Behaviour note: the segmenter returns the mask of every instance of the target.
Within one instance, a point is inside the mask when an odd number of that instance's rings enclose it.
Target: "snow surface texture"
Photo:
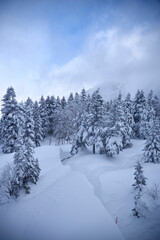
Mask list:
[[[71,159],[67,160],[67,164],[71,166],[72,169],[82,173],[94,187],[95,194],[100,200],[102,204],[105,208],[110,214],[114,220],[118,217],[118,225],[125,239],[129,240],[133,240],[137,239],[142,240],[160,240],[160,192],[159,194],[159,198],[155,200],[146,194],[144,197],[145,205],[145,218],[138,218],[132,215],[132,210],[134,207],[134,191],[132,185],[134,182],[134,176],[133,174],[135,170],[134,167],[137,161],[142,159],[142,150],[144,147],[144,140],[132,140],[133,146],[132,148],[125,149],[120,155],[113,158],[106,158],[106,156],[95,155],[87,153],[82,152],[76,156]],[[143,165],[144,170],[144,174],[147,178],[147,186],[152,188],[154,184],[160,185],[160,164],[155,164],[147,163]],[[147,193],[147,188],[143,190]]]
[[[41,169],[41,174],[37,185],[32,185],[31,193],[28,195],[23,195],[15,201],[0,205],[0,239],[3,240],[39,240],[43,239],[48,240],[54,239],[55,240],[92,240],[104,240],[108,239],[113,240],[119,240],[124,239],[119,229],[108,212],[101,203],[101,201],[95,196],[93,187],[84,174],[73,170],[68,166],[65,166],[61,164],[60,154],[62,158],[63,153],[59,146],[52,146],[43,146],[35,149],[35,154],[38,158]],[[13,154],[5,155],[1,154],[0,169],[2,169],[6,162],[11,162],[13,158]],[[64,152],[68,147],[64,146]]]

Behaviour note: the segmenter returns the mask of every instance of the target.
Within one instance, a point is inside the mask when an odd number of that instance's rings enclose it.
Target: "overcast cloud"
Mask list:
[[[33,6],[30,1],[23,6],[22,2],[9,3],[2,7],[0,13],[0,81],[1,85],[0,92],[0,99],[5,94],[7,87],[12,85],[16,91],[18,99],[25,99],[29,96],[37,100],[41,95],[55,95],[66,96],[71,92],[75,92],[79,91],[84,87],[88,90],[100,87],[104,97],[107,99],[118,93],[120,90],[126,94],[129,90],[133,95],[138,88],[142,88],[148,91],[151,88],[159,93],[160,87],[160,28],[159,9],[160,5],[158,1],[129,1],[133,4],[128,4],[127,1],[121,1],[121,5],[116,1],[78,1],[76,6],[74,1],[68,1],[71,5],[67,5],[65,1],[61,4],[56,1],[34,1]]]

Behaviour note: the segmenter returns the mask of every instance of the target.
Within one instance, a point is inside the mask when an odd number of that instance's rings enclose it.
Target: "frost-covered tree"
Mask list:
[[[134,209],[132,209],[133,213],[133,216],[135,216],[139,218],[139,217],[143,216],[141,204],[141,193],[143,189],[143,186],[147,185],[146,184],[146,179],[143,174],[143,168],[140,163],[141,162],[137,162],[137,163],[135,167],[135,174],[134,172],[135,178],[134,177],[135,181],[136,182],[132,185],[134,188],[135,192],[134,201],[135,199],[134,205]]]
[[[135,178],[134,177],[135,181],[136,182],[132,185],[132,187],[133,185],[135,190],[140,189],[138,190],[142,191],[144,185],[146,185],[146,179],[143,174],[143,168],[141,164],[139,163],[141,162],[137,162],[136,166],[135,167],[135,174],[134,172]]]
[[[34,126],[33,111],[33,107],[34,105],[31,99],[29,98],[28,98],[25,104],[25,127],[24,125],[25,130],[24,135],[24,141],[28,141],[28,138],[32,143],[32,147],[35,147],[34,136],[35,132],[34,134]]]
[[[125,105],[122,99],[122,97],[120,93],[118,97],[118,98],[114,100],[111,106],[109,115],[110,119],[109,126],[115,131],[111,134],[114,136],[121,137],[122,139],[123,148],[130,146],[130,142],[131,134],[132,130],[129,124],[129,118],[128,120],[127,115],[125,112]]]
[[[110,128],[106,127],[107,128],[101,128],[100,133],[97,139],[96,147],[99,149],[99,153],[102,154],[106,154],[108,157],[112,157],[119,154],[123,147],[122,141],[120,137],[114,137],[112,133],[113,133],[114,130]]]
[[[87,122],[85,116],[83,116],[83,119],[80,126],[79,126],[77,131],[74,137],[72,144],[71,152],[69,152],[73,155],[78,153],[79,149],[84,150],[86,148],[88,136],[88,129]]]
[[[40,98],[39,105],[39,110],[42,123],[42,128],[43,138],[45,138],[47,136],[48,132],[49,120],[48,121],[47,109],[46,102],[43,96]]]
[[[7,89],[7,93],[4,96],[2,100],[3,102],[1,112],[2,110],[1,129],[1,137],[3,145],[2,147],[2,151],[5,153],[11,153],[15,151],[16,146],[16,142],[18,131],[18,105],[16,99],[16,95],[14,89],[11,87]]]
[[[144,150],[143,158],[145,162],[160,163],[160,123],[159,119],[156,119],[153,124],[149,131],[148,132],[148,137],[147,137],[145,145]]]
[[[142,116],[143,110],[145,109],[146,105],[146,101],[143,90],[138,90],[135,96],[135,97],[133,105],[133,115],[135,123],[134,130],[135,133],[137,137],[140,137],[140,124]]]
[[[135,124],[133,116],[133,102],[132,102],[130,93],[128,93],[124,102],[124,112],[126,116],[126,121],[128,125],[130,134],[130,137],[134,137],[134,124]]]
[[[67,105],[68,104],[72,103],[74,99],[73,94],[74,93],[70,93],[69,97],[67,101]]]
[[[16,176],[17,194],[21,189],[25,189],[26,193],[30,193],[30,183],[32,183],[36,184],[39,178],[40,170],[38,161],[39,160],[34,158],[34,152],[33,148],[35,147],[34,138],[34,123],[31,112],[29,101],[28,104],[26,102],[25,115],[25,125],[23,130],[20,126],[19,128],[18,141],[17,146],[17,150],[14,156],[14,160]]]
[[[139,125],[139,137],[142,139],[146,139],[148,135],[148,133],[150,126],[148,118],[148,109],[145,108],[142,113],[141,116],[141,121]]]
[[[97,138],[98,138],[98,133],[100,128],[103,124],[103,101],[102,97],[99,92],[99,89],[92,94],[91,101],[89,108],[89,112],[88,119],[89,117],[88,124],[89,125],[88,128],[89,137],[88,140],[88,145],[92,145],[93,147],[93,153],[95,154]]]
[[[49,95],[46,99],[47,114],[48,118],[48,124],[49,122],[48,129],[48,133],[49,135],[53,135],[55,128],[55,123],[54,125],[55,120],[53,119],[55,119],[55,115],[56,101],[55,97],[53,96],[49,97]]]
[[[16,198],[18,197],[18,193],[17,189],[16,180],[15,167],[13,163],[7,163],[1,171],[0,180],[0,199],[2,202],[7,200],[4,198],[10,199],[11,197]]]
[[[65,97],[63,96],[61,100],[61,106],[63,110],[66,106],[67,104]]]
[[[34,128],[34,140],[36,147],[40,146],[41,144],[41,142],[43,138],[42,120],[40,115],[40,111],[37,100],[34,105],[33,112]]]

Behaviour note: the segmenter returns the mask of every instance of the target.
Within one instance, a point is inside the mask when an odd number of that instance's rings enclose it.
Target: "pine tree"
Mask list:
[[[95,154],[97,138],[98,138],[98,134],[99,130],[103,123],[103,100],[99,92],[99,89],[92,94],[92,95],[90,107],[89,112],[89,118],[88,125],[89,123],[88,132],[89,134],[88,145],[92,145],[93,147],[93,153]]]
[[[35,141],[34,143],[35,138],[34,137],[35,135],[34,130],[34,126],[33,111],[33,105],[34,105],[31,99],[29,98],[28,98],[25,104],[25,126],[24,141],[28,141],[29,138],[32,143],[32,147],[35,147]]]
[[[156,119],[153,124],[151,128],[148,133],[148,137],[147,137],[145,145],[144,150],[143,158],[145,162],[160,163],[160,123],[159,119]]]
[[[88,128],[87,123],[86,119],[87,120],[85,115],[83,115],[83,121],[82,119],[81,125],[79,125],[78,129],[75,135],[72,143],[72,147],[70,153],[73,155],[78,153],[79,149],[84,150],[86,147],[88,136]]]
[[[135,174],[134,172],[135,178],[134,177],[135,181],[136,182],[132,185],[132,187],[133,185],[135,190],[140,189],[138,190],[142,191],[144,185],[145,187],[146,183],[146,179],[143,174],[143,168],[140,163],[141,162],[137,162],[136,166],[135,167]]]
[[[139,137],[142,139],[146,139],[148,135],[148,133],[150,126],[148,116],[148,109],[145,108],[142,113],[141,116],[141,121],[139,125]]]
[[[34,152],[33,148],[35,147],[34,138],[34,124],[31,105],[31,101],[29,99],[26,103],[25,108],[25,119],[24,128],[23,128],[19,126],[18,140],[17,145],[17,150],[14,156],[14,162],[15,166],[16,176],[17,195],[19,194],[18,193],[21,189],[25,189],[26,193],[30,193],[30,183],[32,183],[36,184],[39,178],[40,170],[38,161],[39,160],[34,158]]]
[[[3,145],[2,147],[2,151],[5,153],[11,153],[15,151],[15,147],[18,131],[18,115],[17,117],[18,109],[18,105],[16,99],[16,95],[14,89],[11,87],[7,89],[7,93],[4,96],[2,100],[3,101],[2,108],[1,130],[1,136]]]
[[[34,140],[36,147],[38,147],[42,144],[40,142],[42,141],[43,137],[42,121],[40,114],[38,103],[37,100],[34,105],[33,113],[34,125]]]
[[[135,97],[133,108],[133,115],[135,123],[134,130],[135,133],[138,138],[140,137],[140,124],[142,116],[143,110],[145,109],[146,105],[146,101],[143,90],[138,90]]]
[[[114,100],[111,106],[109,116],[110,120],[109,125],[109,127],[113,129],[112,133],[112,137],[113,136],[121,137],[122,139],[123,148],[130,146],[130,142],[131,134],[132,130],[129,124],[129,118],[128,120],[127,115],[125,112],[125,105],[122,99],[122,97],[120,93],[118,97],[118,98]]]
[[[53,135],[56,128],[55,119],[55,117],[56,103],[57,105],[55,97],[53,96],[52,95],[49,101],[49,104],[47,108],[48,112],[49,126],[49,135]]]
[[[124,112],[126,116],[126,120],[129,128],[130,136],[133,137],[134,137],[135,133],[134,135],[134,124],[135,124],[133,116],[133,102],[132,102],[130,93],[128,93],[124,102]]]
[[[66,106],[67,104],[67,103],[65,98],[64,95],[61,101],[61,106],[63,110]]]
[[[73,95],[73,93],[70,93],[69,97],[67,101],[67,104],[73,103],[71,102],[74,100]]]
[[[137,162],[136,166],[135,167],[135,174],[134,172],[135,178],[135,183],[131,186],[134,186],[135,193],[134,200],[135,200],[134,205],[135,205],[133,210],[132,208],[133,214],[133,216],[139,217],[138,218],[143,216],[142,210],[141,207],[141,193],[143,189],[143,186],[147,185],[146,184],[146,179],[143,174],[143,170],[142,170],[143,168],[140,163],[141,162]]]
[[[43,96],[42,96],[39,102],[39,109],[40,115],[42,122],[42,129],[43,137],[44,139],[47,135],[48,133],[49,119],[48,121],[47,109],[46,102]]]

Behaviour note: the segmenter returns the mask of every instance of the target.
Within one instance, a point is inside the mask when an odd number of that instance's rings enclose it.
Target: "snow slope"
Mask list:
[[[105,208],[110,214],[114,221],[118,216],[118,225],[125,239],[130,240],[134,239],[147,240],[156,240],[160,239],[160,199],[154,200],[146,195],[145,200],[146,208],[145,214],[145,218],[138,219],[132,216],[132,210],[134,206],[134,196],[133,189],[132,185],[134,181],[134,166],[137,161],[142,159],[142,150],[144,146],[144,141],[136,140],[132,140],[133,144],[133,148],[125,149],[120,155],[113,158],[106,158],[106,156],[102,156],[97,154],[94,155],[88,151],[89,152],[82,152],[78,155],[68,160],[66,164],[70,165],[72,169],[83,174],[94,187],[95,194],[100,200],[102,204]],[[155,183],[160,185],[160,164],[144,164],[144,175],[148,178],[147,182],[147,186],[150,187]]]
[[[60,147],[51,145],[53,146],[43,146],[35,149],[35,154],[39,161],[42,171],[37,185],[32,185],[32,189],[30,195],[23,195],[15,201],[0,205],[0,239],[3,240],[39,240],[43,239],[48,240],[80,240],[102,240],[106,239],[115,240],[119,240],[124,239],[119,229],[106,209],[101,203],[99,197],[95,196],[93,187],[84,174],[73,170],[68,166],[62,165],[60,159]],[[1,170],[6,162],[11,162],[13,158],[13,154],[5,155],[1,154],[0,168]]]

